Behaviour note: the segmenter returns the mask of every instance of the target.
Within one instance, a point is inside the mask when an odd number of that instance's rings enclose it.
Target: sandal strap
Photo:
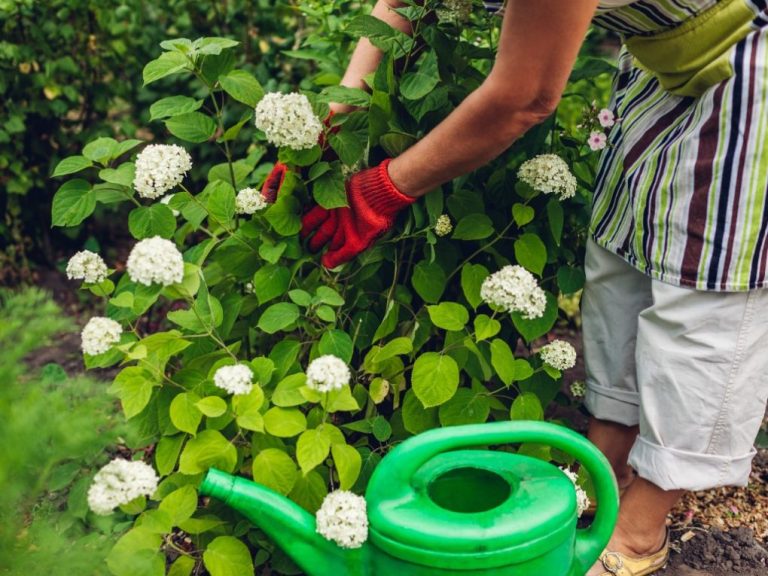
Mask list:
[[[656,553],[638,558],[633,557],[617,552],[606,550],[602,553],[599,559],[606,571],[602,576],[649,576],[666,565],[669,554],[669,533],[667,533],[667,537],[662,548]]]

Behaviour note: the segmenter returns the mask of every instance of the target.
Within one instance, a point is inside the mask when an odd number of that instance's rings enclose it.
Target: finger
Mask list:
[[[313,252],[318,252],[334,235],[337,231],[338,218],[336,211],[330,211],[328,218],[321,224],[310,240],[309,245],[309,249]]]
[[[334,268],[353,259],[362,250],[353,242],[346,242],[344,228],[340,226],[329,245],[329,250],[323,256],[321,260],[323,266],[330,269]]]
[[[276,200],[284,181],[288,171],[288,166],[280,162],[277,162],[267,178],[262,188],[261,192],[263,196],[268,203],[274,203]]]
[[[316,230],[329,216],[329,211],[321,206],[315,206],[306,214],[302,218],[302,228],[300,234],[301,238],[303,239]]]

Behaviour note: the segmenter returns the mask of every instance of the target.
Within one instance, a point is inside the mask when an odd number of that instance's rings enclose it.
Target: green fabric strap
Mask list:
[[[655,75],[664,89],[673,94],[683,96],[699,97],[709,88],[733,76],[734,71],[730,61],[731,49],[752,31],[751,24],[756,15],[743,0],[722,0],[709,9],[671,30],[650,36],[634,36],[625,40],[626,47],[635,58],[637,65]]]

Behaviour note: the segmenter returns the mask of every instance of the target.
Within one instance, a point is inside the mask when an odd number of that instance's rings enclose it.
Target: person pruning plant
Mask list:
[[[666,563],[669,548],[664,519],[685,491],[747,484],[757,434],[766,408],[768,357],[758,348],[768,340],[768,118],[768,6],[766,0],[506,0],[496,63],[486,80],[437,127],[400,156],[352,175],[347,182],[348,207],[329,210],[316,206],[303,218],[303,232],[313,250],[325,249],[321,262],[330,269],[353,259],[392,226],[397,214],[430,190],[487,163],[555,111],[590,23],[618,32],[624,39],[610,108],[620,120],[611,129],[597,177],[586,262],[587,281],[583,298],[584,349],[587,374],[586,404],[592,415],[588,436],[610,460],[623,493],[618,524],[610,543],[588,575],[641,576],[651,574]],[[365,89],[363,78],[378,67],[382,54],[365,38],[357,46],[341,84]],[[394,11],[398,0],[378,0],[372,15],[409,34],[410,23]]]

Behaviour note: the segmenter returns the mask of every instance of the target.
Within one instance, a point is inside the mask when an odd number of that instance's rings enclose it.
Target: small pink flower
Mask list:
[[[602,132],[597,131],[593,131],[590,135],[588,142],[589,146],[591,150],[596,151],[603,150],[607,145],[607,136]]]
[[[602,109],[598,114],[598,120],[601,126],[605,128],[611,128],[615,123],[615,116],[613,112],[609,109]]]

